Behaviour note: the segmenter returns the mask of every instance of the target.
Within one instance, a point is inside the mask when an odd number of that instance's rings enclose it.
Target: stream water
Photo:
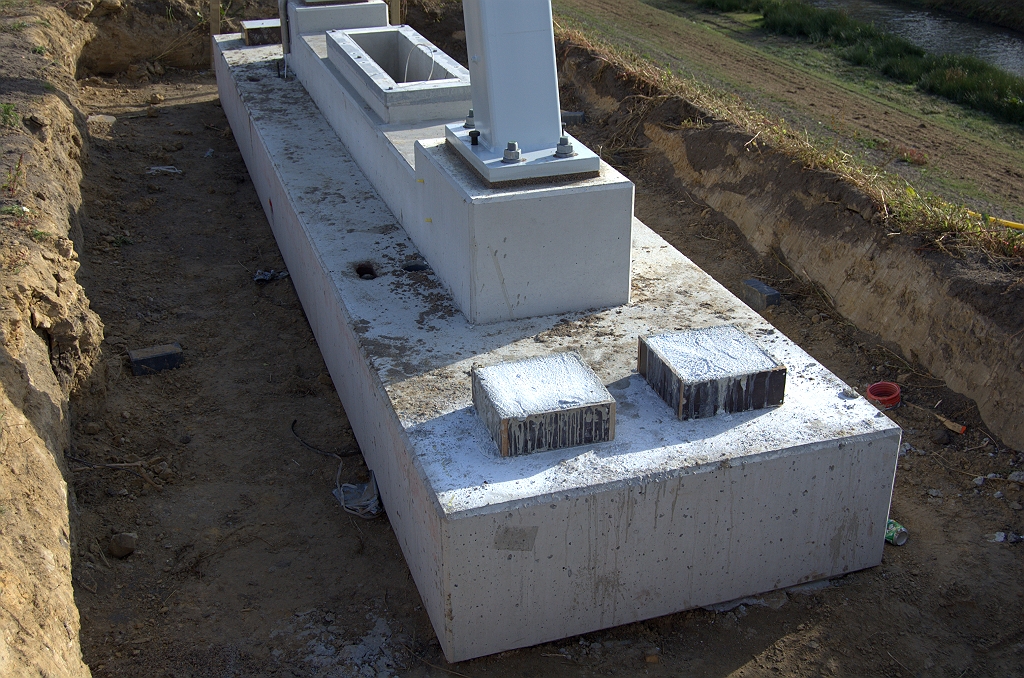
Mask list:
[[[972,21],[948,14],[909,8],[876,0],[810,0],[810,4],[821,8],[840,9],[846,11],[852,18],[874,24],[878,28],[900,36],[933,53],[957,53],[973,55],[1020,77],[1024,77],[1024,35],[1014,31]]]

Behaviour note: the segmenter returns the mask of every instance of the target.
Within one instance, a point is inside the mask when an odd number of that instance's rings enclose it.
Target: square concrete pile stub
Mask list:
[[[679,419],[706,418],[721,412],[739,412],[777,406],[783,403],[787,369],[763,351],[745,334],[734,326],[719,326],[639,338],[638,371],[673,410]]]
[[[498,447],[501,456],[506,457],[613,440],[615,433],[615,401],[594,372],[577,353],[570,352],[473,369],[472,388],[474,406]]]

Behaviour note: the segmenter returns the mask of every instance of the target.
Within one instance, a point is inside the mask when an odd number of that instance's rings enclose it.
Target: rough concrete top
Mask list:
[[[499,417],[523,419],[532,415],[576,408],[587,405],[606,403],[613,398],[590,367],[574,352],[566,352],[484,367],[477,370],[477,377]]]
[[[217,36],[258,132],[271,149],[318,257],[330,272],[336,292],[415,449],[416,462],[435,493],[438,510],[453,517],[500,510],[510,502],[542,504],[550,495],[572,496],[600,484],[645,484],[660,476],[698,473],[723,463],[739,464],[752,457],[806,453],[826,442],[845,437],[882,438],[898,427],[862,398],[842,399],[843,383],[642,223],[633,222],[632,303],[623,307],[473,326],[459,313],[439,281],[428,272],[408,273],[401,266],[418,257],[417,251],[298,82],[279,79],[274,61],[282,56],[280,46],[245,47],[237,36]],[[618,403],[615,441],[502,459],[488,452],[493,443],[472,408],[470,371],[474,364],[489,365],[575,349],[605,384]],[[778,408],[680,421],[636,371],[637,336],[724,324],[737,325],[766,353],[789,368],[786,402]],[[373,261],[379,277],[363,281],[354,271],[356,263]]]
[[[746,375],[777,368],[779,364],[770,357],[745,334],[734,326],[725,325],[681,332],[675,332],[648,337],[646,341],[649,347],[657,351],[684,383],[690,384]]]

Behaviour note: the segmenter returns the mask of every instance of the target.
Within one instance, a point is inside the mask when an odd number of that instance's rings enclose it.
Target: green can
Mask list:
[[[891,544],[901,546],[905,544],[909,537],[909,531],[902,525],[893,519],[888,519],[885,535],[885,540]]]

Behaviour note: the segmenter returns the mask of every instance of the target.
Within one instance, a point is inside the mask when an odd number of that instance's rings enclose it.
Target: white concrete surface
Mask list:
[[[304,36],[293,44],[290,63],[329,123],[452,294],[456,304],[471,322],[481,323],[624,304],[629,299],[630,233],[633,203],[633,184],[606,163],[599,163],[599,176],[562,183],[528,184],[504,188],[489,187],[462,162],[444,148],[444,120],[387,125],[344,78],[328,57],[327,39],[323,36]]]
[[[458,159],[448,152],[442,140],[426,140],[416,143],[416,173],[420,183],[422,221],[405,227],[440,277],[447,283],[458,307],[473,324],[620,305],[629,302],[631,253],[630,246],[634,185],[606,164],[598,177],[565,184],[529,184],[507,189],[488,188]]]
[[[629,306],[474,326],[458,313],[437,277],[401,270],[419,252],[299,83],[276,77],[280,46],[245,48],[238,35],[215,37],[217,71],[222,103],[368,465],[375,473],[387,513],[447,658],[454,662],[848,572],[880,563],[900,435],[900,429],[863,399],[843,400],[843,383],[638,221],[633,223],[634,297]],[[471,407],[470,368],[578,349],[618,402],[615,441],[500,460],[489,450],[493,442]],[[680,422],[635,371],[637,336],[724,322],[740,326],[765,352],[791,368],[786,402],[780,408]],[[379,275],[369,282],[356,277],[354,266],[372,260]]]
[[[472,397],[474,408],[495,441],[500,456],[513,456],[612,440],[615,434],[615,401],[595,373],[576,352],[571,351],[475,368],[472,372]]]
[[[329,0],[310,4],[301,0],[287,0],[288,25],[290,44],[295,45],[301,35],[314,34],[322,34],[329,29],[352,28],[363,28],[388,25],[388,4],[382,0],[367,0],[363,2],[347,4],[329,4]]]
[[[329,61],[385,123],[401,123],[440,119],[452,119],[466,114],[472,105],[468,71],[407,25],[351,30],[330,30],[325,33]]]

